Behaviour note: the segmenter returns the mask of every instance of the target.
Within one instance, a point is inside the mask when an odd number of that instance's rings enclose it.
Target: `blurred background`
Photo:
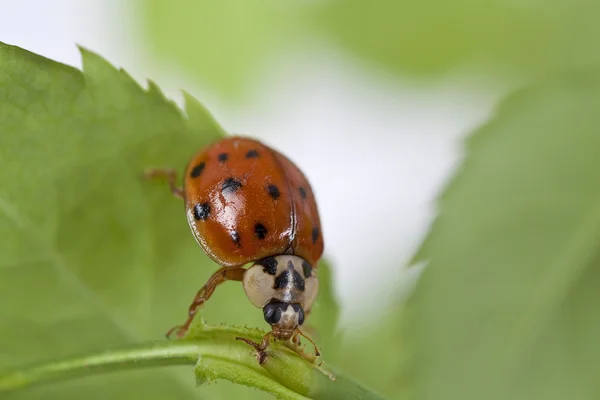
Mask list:
[[[435,213],[432,201],[460,157],[460,137],[488,115],[496,97],[505,89],[503,82],[464,61],[436,74],[416,77],[410,73],[421,69],[407,48],[406,61],[380,60],[368,57],[312,24],[309,13],[320,14],[319,18],[330,18],[338,12],[327,8],[340,6],[324,1],[259,1],[252,5],[244,1],[205,2],[183,1],[124,2],[113,0],[69,0],[43,1],[26,0],[6,3],[0,17],[0,40],[67,64],[82,68],[77,44],[100,54],[117,67],[122,67],[145,87],[147,78],[157,82],[166,95],[182,104],[182,88],[202,101],[229,133],[247,134],[262,139],[291,157],[309,177],[318,198],[326,241],[326,255],[334,264],[335,289],[342,303],[343,324],[374,315],[370,305],[412,281],[404,279],[404,265],[423,237]],[[390,31],[378,45],[386,58],[404,47]],[[372,29],[378,16],[357,31]]]

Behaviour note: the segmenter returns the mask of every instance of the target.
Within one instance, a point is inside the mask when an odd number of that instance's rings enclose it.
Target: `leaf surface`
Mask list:
[[[151,83],[145,91],[122,70],[117,70],[95,54],[82,49],[83,72],[6,44],[0,45],[0,275],[0,369],[160,339],[170,327],[183,321],[191,298],[218,266],[206,257],[189,232],[181,201],[172,197],[165,183],[142,180],[142,172],[148,167],[173,167],[182,172],[191,155],[225,133],[197,100],[186,94],[186,113],[189,119]],[[129,372],[98,377],[15,393],[11,398],[51,399],[140,398],[271,398],[257,390],[225,383],[196,388],[191,367]],[[240,287],[231,282],[220,287],[203,311],[210,323],[244,324],[263,327],[262,313],[249,303]],[[327,303],[325,321],[335,319],[336,312],[325,284],[322,295]]]
[[[467,156],[463,166],[440,199],[440,215],[416,259],[429,262],[410,305],[410,320],[407,324],[407,336],[414,349],[412,371],[417,399],[591,399],[599,397],[597,362],[600,356],[600,317],[596,309],[600,299],[600,163],[598,152],[600,146],[600,70],[590,69],[565,74],[520,91],[504,101],[491,121],[474,133],[466,143]]]

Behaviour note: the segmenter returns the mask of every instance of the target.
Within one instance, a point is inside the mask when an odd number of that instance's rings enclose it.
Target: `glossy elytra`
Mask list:
[[[177,187],[175,169],[153,169],[148,171],[146,177],[167,177],[172,193],[184,200],[187,219],[195,239],[209,257],[222,266],[197,293],[189,309],[188,318],[183,325],[173,328],[178,337],[182,337],[187,331],[199,307],[209,299],[218,285],[228,280],[241,281],[246,295],[253,305],[262,309],[265,320],[272,328],[259,345],[245,338],[238,338],[253,346],[261,363],[265,361],[265,350],[271,338],[299,343],[299,335],[306,337],[300,329],[308,315],[318,292],[317,263],[323,252],[324,245],[320,220],[316,202],[309,183],[303,173],[285,156],[256,140],[240,137],[230,137],[218,141],[197,153],[190,161],[185,172],[183,189]],[[315,345],[315,355],[319,354]]]

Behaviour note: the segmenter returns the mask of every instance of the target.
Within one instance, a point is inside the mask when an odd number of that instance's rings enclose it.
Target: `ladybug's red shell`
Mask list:
[[[314,195],[309,183],[301,171],[285,156],[255,140],[238,137],[231,137],[216,142],[193,157],[186,170],[184,181],[185,203],[188,222],[196,239],[206,253],[218,263],[224,266],[239,266],[265,257],[283,254],[295,254],[314,266],[322,255],[324,246],[319,215]]]

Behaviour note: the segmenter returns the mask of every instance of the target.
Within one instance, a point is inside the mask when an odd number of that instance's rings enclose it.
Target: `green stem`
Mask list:
[[[87,376],[91,374],[129,369],[135,369],[143,367],[174,365],[192,365],[196,364],[199,354],[206,350],[202,344],[184,341],[177,342],[159,342],[123,349],[116,350],[34,366],[23,368],[0,375],[0,392],[18,389],[42,383]]]
[[[23,368],[0,375],[0,392],[25,388],[35,385],[63,380],[89,376],[93,374],[148,367],[176,365],[196,365],[195,372],[199,382],[206,380],[207,375],[211,379],[224,379],[270,392],[283,399],[298,400],[305,400],[305,397],[282,385],[261,368],[246,346],[236,345],[229,337],[227,341],[217,339],[165,341],[116,350]],[[200,363],[199,360],[212,360],[213,364]],[[219,363],[219,368],[213,368],[214,361]]]
[[[0,375],[0,392],[21,389],[40,384],[89,376],[93,374],[148,367],[176,365],[195,365],[195,375],[199,383],[209,380],[224,379],[240,384],[257,388],[273,394],[279,398],[293,400],[306,400],[306,397],[283,385],[260,366],[246,344],[235,342],[226,328],[219,336],[215,330],[212,334],[213,338],[205,338],[171,341],[162,341],[85,356],[17,369]]]
[[[148,367],[176,365],[193,365],[197,384],[218,379],[225,379],[237,384],[253,387],[270,393],[281,399],[289,400],[326,399],[367,399],[380,400],[382,397],[353,380],[336,371],[335,382],[298,355],[280,343],[272,343],[266,362],[261,366],[247,344],[234,339],[239,335],[258,341],[263,333],[258,330],[240,327],[208,326],[201,322],[193,328],[188,338],[181,340],[156,342],[58,361],[21,368],[0,374],[0,392],[21,389],[44,383],[89,376],[93,374]]]

